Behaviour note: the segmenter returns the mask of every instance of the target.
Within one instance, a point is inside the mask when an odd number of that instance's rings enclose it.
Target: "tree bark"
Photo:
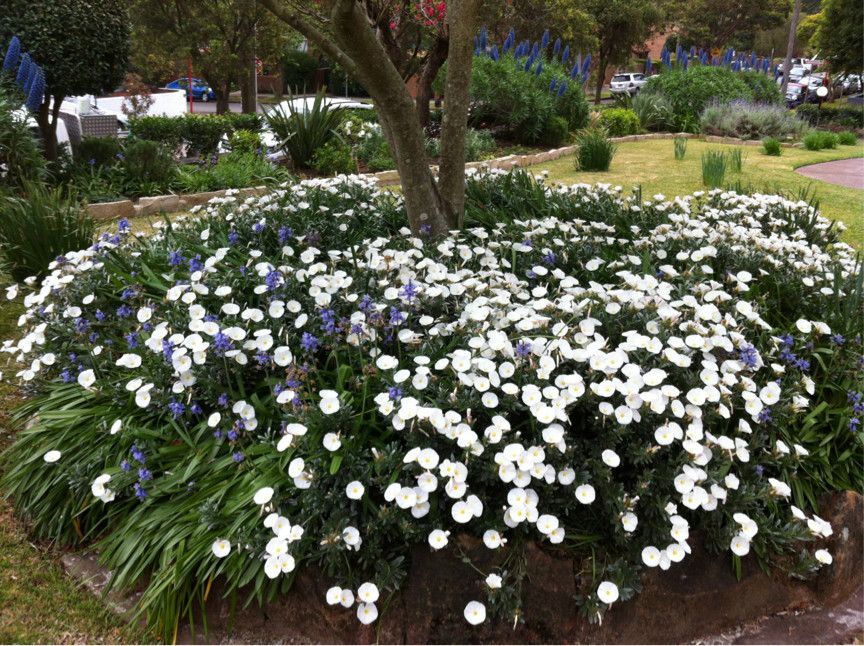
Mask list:
[[[229,112],[230,94],[230,81],[223,81],[218,83],[214,89],[216,96],[216,114],[224,114]]]
[[[606,58],[602,50],[602,48],[598,54],[597,76],[598,75],[595,93],[595,105],[599,105],[601,103],[602,91],[607,65]]]
[[[37,125],[39,126],[43,147],[43,154],[47,161],[56,161],[58,156],[58,146],[56,134],[57,124],[57,120],[59,117],[59,112],[64,96],[47,96],[40,106],[36,116]]]
[[[470,105],[470,86],[473,57],[473,38],[482,0],[463,0],[448,3],[446,20],[448,25],[449,41],[447,57],[449,61],[447,72],[445,90],[446,103],[441,133],[441,158],[438,184],[439,194],[449,213],[455,220],[456,228],[461,228],[464,221],[465,183],[465,143],[468,113]]]
[[[433,96],[433,83],[437,75],[447,58],[449,45],[448,40],[441,38],[436,38],[420,73],[417,83],[417,96],[416,101],[418,121],[423,128],[428,127],[430,112],[429,104]]]
[[[791,60],[794,54],[796,39],[797,26],[799,20],[801,5],[801,0],[795,0],[787,44],[787,49],[783,69],[783,76],[781,88],[781,94],[785,97],[789,81],[789,77],[791,69]]]
[[[241,56],[239,71],[241,90],[241,109],[243,113],[255,113],[257,110],[257,98],[255,78],[257,71],[255,57],[250,53],[244,52]]]

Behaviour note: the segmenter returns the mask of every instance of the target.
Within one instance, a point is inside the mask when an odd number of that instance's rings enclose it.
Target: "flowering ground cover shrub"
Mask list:
[[[707,134],[742,138],[748,139],[800,137],[810,126],[793,112],[780,105],[752,103],[734,101],[726,104],[710,104],[701,112],[700,123],[702,131]]]
[[[288,589],[300,567],[315,565],[329,582],[326,602],[371,624],[383,610],[405,574],[411,544],[445,550],[463,532],[504,553],[503,566],[464,583],[477,591],[463,613],[471,625],[493,616],[517,622],[524,570],[518,566],[527,542],[589,560],[579,602],[589,618],[637,593],[643,568],[674,569],[697,540],[737,566],[747,553],[802,577],[832,557],[811,542],[832,533],[830,525],[807,508],[823,488],[862,487],[861,378],[862,274],[852,251],[810,207],[778,197],[720,192],[644,202],[603,186],[548,187],[523,172],[492,173],[468,181],[465,229],[442,239],[410,236],[399,197],[354,177],[307,181],[242,201],[230,195],[148,237],[132,235],[125,223],[87,250],[67,254],[51,266],[50,276],[25,294],[20,338],[4,343],[33,399],[18,412],[20,433],[5,457],[4,487],[39,535],[66,542],[95,539],[117,587],[150,579],[141,606],[167,638],[217,578],[261,603]]]

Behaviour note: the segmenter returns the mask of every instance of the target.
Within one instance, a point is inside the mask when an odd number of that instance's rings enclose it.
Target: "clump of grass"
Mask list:
[[[687,139],[683,137],[675,137],[673,141],[674,147],[674,155],[675,159],[680,161],[684,159],[686,153],[687,143]]]
[[[578,137],[576,142],[578,148],[575,162],[577,170],[588,171],[608,171],[616,149],[615,144],[611,141],[603,130],[598,128],[584,130]]]
[[[838,142],[840,145],[853,146],[857,144],[858,140],[857,133],[850,131],[845,131],[838,134],[837,137]]]
[[[743,165],[743,152],[741,148],[734,148],[728,152],[729,161],[728,166],[732,172],[740,173]]]
[[[768,137],[763,140],[763,146],[764,154],[771,156],[780,156],[782,148],[779,140],[773,137]]]
[[[824,131],[814,131],[808,133],[802,140],[804,146],[807,150],[816,151],[824,149],[835,149],[838,143],[838,136],[832,132]]]
[[[723,186],[727,167],[727,156],[721,151],[707,151],[702,154],[702,173],[703,183],[706,187],[713,188],[718,188]]]

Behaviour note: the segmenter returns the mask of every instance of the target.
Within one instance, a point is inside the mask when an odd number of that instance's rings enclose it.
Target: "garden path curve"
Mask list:
[[[850,188],[864,189],[864,158],[851,158],[804,166],[796,169],[798,173],[811,178]]]

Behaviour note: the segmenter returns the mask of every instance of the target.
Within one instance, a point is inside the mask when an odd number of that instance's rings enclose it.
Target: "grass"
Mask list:
[[[0,643],[139,643],[143,637],[138,629],[107,611],[103,602],[66,575],[60,563],[60,551],[54,546],[29,541],[25,526],[13,515],[10,501],[3,499],[0,491]],[[9,412],[19,403],[21,396],[13,384],[15,368],[5,356],[0,361],[0,367],[7,376],[0,384],[0,451],[12,441],[15,430],[10,424]],[[21,309],[4,302],[0,312],[0,339],[12,338],[16,332],[16,321]]]
[[[568,156],[531,167],[532,171],[548,170],[550,182],[571,183],[593,183],[600,182],[621,186],[628,190],[640,185],[646,198],[660,193],[670,198],[703,190],[701,162],[702,153],[710,151],[726,152],[734,147],[720,144],[711,144],[694,139],[688,141],[687,156],[677,162],[674,157],[674,146],[672,140],[650,140],[620,143],[609,170],[603,173],[575,171],[573,156]],[[810,151],[797,147],[784,149],[782,157],[772,157],[765,155],[750,155],[740,174],[736,174],[734,181],[766,193],[783,193],[797,197],[800,191],[809,190],[819,202],[822,214],[827,218],[842,221],[848,228],[844,235],[845,241],[859,248],[864,247],[864,190],[848,188],[811,179],[794,172],[797,167],[846,158],[864,157],[864,146],[860,143],[854,146],[826,150]]]

